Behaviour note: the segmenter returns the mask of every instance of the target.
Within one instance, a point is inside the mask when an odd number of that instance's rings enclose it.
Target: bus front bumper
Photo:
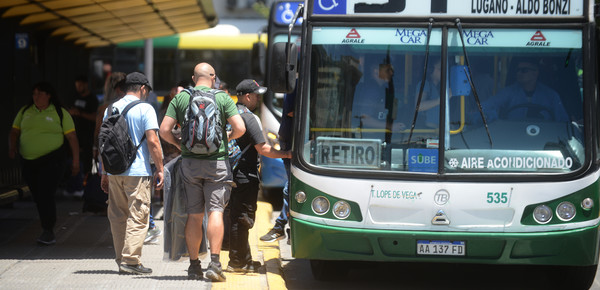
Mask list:
[[[325,260],[388,261],[440,262],[494,264],[560,265],[573,265],[582,266],[598,264],[599,225],[571,230],[548,232],[518,233],[448,232],[406,231],[345,228],[323,225],[291,217],[292,255],[297,258]],[[417,255],[417,241],[441,241],[464,242],[464,256],[436,255]]]

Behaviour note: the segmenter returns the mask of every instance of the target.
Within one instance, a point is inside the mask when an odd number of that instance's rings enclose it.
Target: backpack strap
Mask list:
[[[193,91],[197,90],[191,86],[188,87],[182,90],[183,91],[187,93],[190,97],[190,104],[193,98]],[[207,92],[211,94],[216,100],[216,94],[221,93],[221,92],[225,93],[224,91],[217,89],[211,89],[202,92]],[[202,91],[200,90],[198,90],[198,91]]]
[[[134,106],[138,104],[142,103],[144,102],[140,100],[136,100],[136,101],[131,102],[127,105],[126,106],[123,110],[122,115],[125,116],[128,111]]]
[[[185,92],[189,95],[188,109],[190,107],[193,99],[193,93],[192,93],[194,89],[194,87],[190,86],[182,90]]]
[[[241,104],[237,104],[237,108],[240,115],[244,113],[251,113],[251,112],[245,105]],[[251,144],[252,143],[248,143],[245,147],[241,152],[240,155],[242,155],[250,148]],[[238,169],[239,168],[236,168],[236,172]]]
[[[188,107],[187,112],[190,113],[193,99],[193,91],[199,91],[201,90],[196,90],[194,87],[190,86],[182,90],[185,92],[189,95]],[[210,93],[216,104],[216,94],[220,92],[224,92],[224,91],[216,89],[210,89],[206,92]]]
[[[57,114],[59,117],[60,125],[61,123],[61,127],[62,129],[62,124],[63,116],[62,107],[58,106],[60,107],[55,106],[55,111],[56,109]]]
[[[241,151],[240,155],[243,155],[249,148],[251,144],[252,143],[248,143],[248,145]]]
[[[236,106],[240,115],[244,113],[252,113],[246,106],[241,103],[237,103]]]
[[[121,114],[124,117],[126,117],[126,113],[134,106],[144,102],[140,100],[135,100],[137,101],[133,101],[126,105]],[[137,151],[145,139],[146,138],[145,131],[143,135],[143,136],[140,140],[139,144],[136,147],[136,151]],[[111,103],[107,109],[109,113],[107,116],[109,116],[113,114],[112,108],[113,104]]]

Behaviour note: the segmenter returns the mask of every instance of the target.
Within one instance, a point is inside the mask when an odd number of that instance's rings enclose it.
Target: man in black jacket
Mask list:
[[[280,151],[273,148],[265,141],[258,117],[251,112],[260,104],[260,96],[266,92],[267,88],[260,86],[255,80],[245,79],[236,86],[238,101],[237,106],[246,127],[246,131],[244,135],[236,140],[241,150],[248,147],[242,155],[238,165],[233,173],[236,186],[231,192],[230,203],[231,210],[230,215],[231,222],[230,229],[230,242],[229,263],[226,271],[233,272],[254,272],[255,270],[251,255],[248,239],[248,233],[254,224],[259,186],[258,171],[258,154],[273,158],[291,158],[291,151]]]

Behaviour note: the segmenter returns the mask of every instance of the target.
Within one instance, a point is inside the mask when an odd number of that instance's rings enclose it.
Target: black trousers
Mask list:
[[[229,256],[229,265],[236,267],[242,267],[252,261],[251,253],[248,239],[249,231],[254,225],[255,217],[255,213],[257,209],[257,199],[259,187],[259,180],[253,180],[247,183],[237,183],[237,187],[232,189],[230,200],[230,232],[229,243],[230,247]]]
[[[60,149],[34,160],[28,160],[22,159],[22,174],[31,192],[35,202],[41,223],[43,230],[53,230],[56,222],[56,208],[55,195],[58,184],[63,176],[65,168],[64,163],[65,153]]]

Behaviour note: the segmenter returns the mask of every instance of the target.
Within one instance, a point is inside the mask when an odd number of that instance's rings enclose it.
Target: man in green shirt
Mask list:
[[[206,272],[206,277],[215,282],[226,281],[219,258],[224,233],[223,212],[229,199],[233,180],[228,160],[227,140],[239,138],[245,133],[245,126],[232,99],[224,92],[219,92],[215,94],[217,106],[220,111],[223,141],[216,152],[209,154],[195,154],[191,152],[176,139],[171,130],[179,123],[183,125],[190,98],[189,93],[181,92],[171,101],[160,127],[160,134],[163,139],[181,149],[182,153],[181,169],[187,201],[187,209],[188,216],[185,231],[186,242],[190,258],[190,266],[188,270],[188,279],[202,279],[203,275],[199,259],[199,250],[202,239],[202,224],[204,216],[205,204],[208,211],[207,237],[210,244],[211,260]],[[196,86],[195,89],[207,91],[215,87],[216,75],[213,67],[207,63],[200,63],[195,67],[192,79]],[[225,126],[228,122],[232,127],[231,133],[226,133]]]

